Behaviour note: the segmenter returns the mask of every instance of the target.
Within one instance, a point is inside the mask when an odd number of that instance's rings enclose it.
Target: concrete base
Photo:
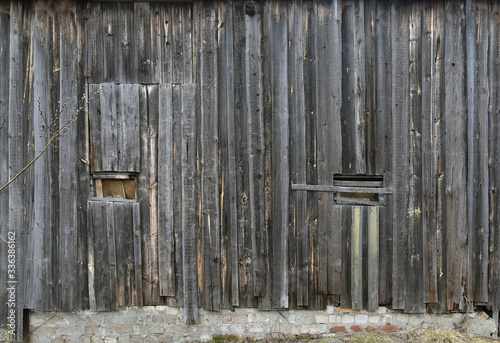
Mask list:
[[[279,338],[292,335],[297,336],[304,334],[325,337],[376,329],[391,331],[427,329],[458,330],[471,334],[488,337],[495,335],[497,330],[495,320],[483,312],[479,313],[438,315],[424,314],[406,314],[381,307],[377,312],[371,312],[346,310],[335,307],[328,307],[326,311],[305,311],[301,310],[279,311],[260,311],[256,309],[248,309],[224,310],[220,312],[211,312],[200,309],[199,325],[187,325],[182,322],[183,312],[182,308],[162,306],[124,308],[115,312],[100,312],[82,311],[74,313],[46,312],[32,312],[30,316],[30,325],[33,341],[38,343],[89,342],[185,342],[195,340],[208,341],[215,335],[234,335],[250,338]]]

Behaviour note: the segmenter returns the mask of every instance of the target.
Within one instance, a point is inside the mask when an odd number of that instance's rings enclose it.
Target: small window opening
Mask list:
[[[383,175],[338,175],[334,175],[334,181],[333,185],[341,188],[337,193],[335,199],[338,204],[369,205],[384,205],[384,196],[387,192],[383,187]]]
[[[136,199],[136,192],[137,184],[135,175],[125,174],[120,174],[114,173],[112,174],[97,174],[93,175],[94,179],[95,189],[95,193],[97,197],[104,198],[111,198]]]

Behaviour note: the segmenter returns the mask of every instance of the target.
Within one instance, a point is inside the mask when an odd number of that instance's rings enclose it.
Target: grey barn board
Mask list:
[[[198,308],[323,309],[329,304],[370,309],[382,304],[411,313],[466,311],[482,306],[500,310],[499,180],[499,152],[499,4],[485,0],[395,1],[368,0],[218,1],[87,2],[43,0],[33,3],[0,1],[0,151],[0,188],[40,153],[35,163],[0,194],[0,236],[14,229],[18,237],[17,278],[23,286],[17,309],[72,311],[91,308],[108,311],[126,305],[166,305],[186,307],[186,322],[197,322]],[[103,183],[135,185],[130,199],[96,198]],[[0,264],[0,325],[5,326],[6,268]],[[48,145],[52,131],[68,124],[62,135]]]

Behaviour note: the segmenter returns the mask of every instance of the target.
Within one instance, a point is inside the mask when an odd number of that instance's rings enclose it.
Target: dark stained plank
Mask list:
[[[467,177],[467,146],[466,127],[467,123],[466,98],[465,52],[463,46],[465,42],[465,23],[462,19],[464,14],[463,9],[459,4],[452,2],[446,2],[445,25],[445,50],[444,73],[445,101],[446,149],[444,176],[446,187],[446,193],[447,241],[447,304],[448,310],[452,310],[457,304],[460,309],[464,309],[464,287],[462,279],[467,277],[467,262],[468,258],[467,249],[467,191],[466,187]]]
[[[140,2],[138,3],[134,3],[134,18],[135,46],[137,57],[137,65],[136,65],[138,77],[136,82],[143,83],[149,83],[153,82],[153,66],[151,61],[152,57],[151,32],[150,21],[150,3],[146,2]]]
[[[445,162],[446,142],[445,138],[446,128],[444,117],[444,85],[445,21],[437,18],[444,18],[445,8],[444,2],[441,2],[432,4],[432,10],[434,13],[434,34],[432,43],[433,49],[432,61],[435,72],[433,80],[434,93],[434,100],[432,106],[434,115],[435,157],[436,193],[436,263],[438,295],[437,304],[429,307],[438,313],[447,313],[447,294],[446,290],[447,278],[447,265],[446,254],[447,234],[446,230],[447,220],[445,212],[446,200],[445,167]]]
[[[220,199],[219,188],[218,156],[219,152],[218,118],[217,113],[218,109],[217,94],[218,90],[217,67],[216,37],[213,33],[217,26],[217,19],[216,15],[217,9],[215,2],[205,3],[202,9],[202,18],[201,71],[200,76],[201,88],[201,117],[200,128],[201,152],[200,150],[201,187],[199,194],[201,201],[201,229],[203,233],[203,297],[202,304],[205,309],[219,311],[221,303],[220,266],[221,262],[220,249],[220,224],[219,203]]]
[[[500,56],[497,52],[500,47],[500,17],[499,13],[500,9],[500,4],[495,2],[491,7],[489,27],[491,47],[488,56],[488,65],[492,67],[489,76],[490,91],[489,114],[488,122],[489,126],[489,156],[491,161],[498,161],[500,158],[500,95],[500,88],[498,84],[500,72]],[[489,269],[488,284],[489,288],[488,299],[488,307],[492,310],[497,311],[497,318],[500,307],[500,269],[497,267],[500,263],[500,197],[498,196],[500,184],[500,169],[498,163],[493,163],[489,165],[489,185],[490,203],[489,208],[490,214],[489,237]]]
[[[352,308],[351,285],[351,251],[352,247],[351,242],[352,213],[353,206],[340,205],[340,209],[342,214],[342,238],[343,236],[342,245],[342,269],[341,280],[342,280],[340,300],[339,306],[345,308]]]
[[[376,158],[377,140],[382,138],[377,131],[376,114],[377,109],[376,96],[376,35],[376,15],[377,1],[373,0],[364,1],[364,20],[363,24],[364,28],[365,82],[365,100],[364,117],[361,118],[365,121],[365,150],[366,174],[371,175],[376,175]]]
[[[391,58],[391,26],[390,15],[391,17],[390,5],[386,2],[376,1],[375,16],[375,59],[376,71],[375,92],[376,112],[370,112],[374,115],[376,124],[375,159],[375,174],[384,176],[384,184],[388,185],[392,184],[392,119],[391,113],[392,105],[392,93],[387,90],[392,89]],[[380,232],[379,249],[380,258],[379,269],[379,298],[380,304],[388,304],[388,300],[391,296],[391,266],[392,262],[391,253],[391,247],[389,239],[392,235],[392,196],[385,197],[386,204],[386,208],[380,211],[380,224],[379,228]]]
[[[316,11],[317,4],[312,1],[303,1],[303,16],[304,52],[303,73],[304,77],[305,129],[306,151],[306,184],[318,184],[317,163],[317,154],[315,141],[317,136],[317,116],[315,115],[317,106],[317,85],[316,52],[316,28],[317,24]],[[318,296],[318,233],[317,229],[318,215],[318,192],[307,192],[307,220],[308,239],[309,243],[307,248],[308,262],[310,266],[308,278],[308,291],[309,295],[308,304],[311,309],[317,308],[321,296]]]
[[[182,242],[182,247],[184,278],[184,323],[194,323],[198,322],[198,288],[197,269],[196,222],[196,204],[195,191],[196,169],[196,146],[195,142],[196,138],[195,134],[196,130],[195,113],[195,85],[183,85],[181,89],[182,95],[182,116],[181,120],[182,134],[182,145],[181,149],[182,159],[182,190],[183,206],[182,229],[183,233]]]
[[[233,3],[233,18],[234,26],[233,30],[234,34],[233,42],[234,82],[234,110],[236,175],[236,186],[238,203],[237,208],[238,227],[237,242],[238,242],[237,257],[238,265],[239,307],[253,307],[254,298],[252,252],[251,241],[252,243],[252,232],[250,231],[249,176],[250,165],[249,160],[249,149],[247,136],[249,132],[248,104],[246,100],[246,88],[248,88],[245,70],[246,70],[246,43],[245,20],[244,1],[238,1]]]
[[[102,243],[106,244],[107,256],[104,256],[103,261],[108,265],[101,265],[101,267],[108,270],[109,276],[109,294],[102,294],[107,306],[106,310],[118,310],[117,277],[117,265],[116,242],[115,238],[116,234],[115,231],[118,223],[119,225],[124,223],[119,221],[123,218],[115,218],[115,211],[117,217],[119,212],[115,210],[115,202],[104,202],[106,207],[105,212],[106,219],[105,220],[105,226],[95,229],[104,231],[105,236],[100,238],[105,242]],[[122,231],[125,228],[121,227]]]
[[[436,90],[434,81],[436,76],[435,55],[435,38],[436,31],[434,17],[435,16],[434,9],[431,3],[427,2],[423,4],[422,39],[422,57],[421,62],[422,76],[421,97],[422,101],[421,105],[422,135],[421,139],[422,145],[422,211],[422,224],[424,236],[423,266],[424,284],[424,303],[434,303],[438,301],[437,286],[437,282],[438,276],[437,272],[436,219],[436,171],[435,164],[436,160],[435,135],[435,112]]]
[[[135,54],[134,19],[134,3],[117,3],[118,19],[118,29],[115,33],[118,37],[119,46],[117,48],[117,60],[114,61],[118,69],[116,79],[110,81],[126,83],[133,83],[137,82],[137,55]]]
[[[334,175],[342,172],[342,138],[341,118],[342,96],[342,71],[340,62],[342,58],[341,29],[341,5],[338,0],[331,3],[318,3],[317,10],[317,50],[316,63],[317,73],[323,76],[316,79],[317,113],[317,159],[318,185],[332,185]],[[338,212],[331,210],[334,203],[334,195],[330,193],[320,193],[318,200],[318,247],[320,256],[319,263],[319,286],[318,293],[323,294],[340,294],[341,248],[341,231],[335,229],[340,226],[341,217]]]
[[[121,202],[110,203],[113,207],[113,213],[115,246],[118,248],[115,250],[116,262],[116,302],[119,307],[128,306],[132,305],[132,285],[134,281],[134,275],[131,274],[134,272],[134,234],[132,229],[133,219],[132,207],[130,204]]]
[[[141,228],[140,223],[140,204],[135,201],[132,205],[133,218],[132,227],[133,245],[134,253],[133,262],[134,280],[131,285],[131,290],[132,294],[131,305],[136,306],[143,306],[142,276],[142,270],[141,247],[141,237],[140,232]]]
[[[409,29],[409,59],[411,63],[409,67],[409,124],[408,131],[409,141],[409,184],[407,218],[408,222],[407,241],[408,247],[406,281],[406,296],[405,313],[425,313],[424,296],[425,279],[423,265],[424,247],[423,237],[422,202],[422,68],[422,3],[415,3],[408,7],[410,12]]]
[[[296,37],[294,47],[294,54],[296,63],[294,68],[297,68],[295,75],[295,87],[294,97],[297,120],[296,121],[296,163],[297,167],[296,174],[296,183],[307,183],[306,174],[307,167],[306,154],[305,89],[304,79],[303,56],[304,51],[303,16],[303,5],[302,1],[298,1],[294,6],[295,23],[294,28],[294,33]],[[308,306],[309,290],[309,284],[308,280],[309,272],[309,257],[308,253],[309,237],[307,222],[307,192],[298,192],[297,196],[295,221],[296,223],[297,255],[297,306]]]
[[[262,240],[262,250],[264,262],[264,268],[261,272],[265,281],[266,288],[264,296],[259,298],[258,304],[258,308],[262,310],[272,310],[271,297],[272,297],[271,280],[271,256],[270,252],[272,217],[272,195],[270,186],[272,177],[272,105],[271,91],[272,89],[271,80],[271,53],[270,24],[271,16],[267,15],[271,12],[271,3],[267,1],[266,5],[258,6],[258,10],[262,13],[262,43],[261,47],[262,59],[262,68],[263,76],[262,80],[263,94],[263,118],[264,124],[263,128],[264,142],[264,182],[266,186],[264,192],[264,224]]]
[[[78,157],[78,140],[79,136],[78,123],[74,123],[60,139],[59,143],[62,148],[57,151],[59,155],[59,207],[57,211],[59,215],[58,258],[58,267],[59,273],[57,285],[58,289],[58,308],[62,311],[73,311],[82,308],[82,300],[79,293],[79,285],[86,280],[79,280],[82,276],[78,261],[81,261],[78,250],[80,230],[78,220],[78,185],[79,165],[83,163]],[[75,4],[63,3],[61,8],[60,77],[59,85],[60,93],[60,103],[65,105],[60,114],[60,125],[64,125],[72,120],[74,116],[84,117],[84,113],[79,109],[83,104],[79,101],[83,96],[84,80],[79,72],[83,58],[82,28],[78,23],[77,18],[80,13]]]
[[[158,121],[159,116],[158,95],[158,85],[151,85],[149,86],[141,86],[139,90],[139,112],[140,140],[141,170],[137,178],[137,200],[140,204],[141,245],[142,263],[142,284],[144,305],[154,305],[161,304],[159,287],[158,264],[158,242],[157,187]]]
[[[351,282],[351,289],[352,309],[359,310],[363,308],[363,270],[362,247],[363,243],[362,236],[363,227],[365,224],[363,218],[366,207],[356,206],[352,206],[352,222],[350,230],[350,248]]]
[[[163,4],[159,3],[150,3],[150,13],[151,47],[151,56],[150,60],[152,71],[151,81],[155,83],[162,83],[163,69],[162,57],[163,49],[163,42],[162,35],[164,22],[162,20],[162,10]]]
[[[174,71],[172,67],[173,63],[173,47],[174,49],[173,40],[173,27],[172,14],[173,4],[161,4],[160,12],[159,27],[156,33],[159,37],[160,41],[161,63],[161,68],[158,68],[161,70],[162,76],[160,80],[164,83],[172,83],[172,72]]]
[[[103,82],[114,82],[118,81],[119,71],[119,63],[116,62],[119,58],[119,50],[121,45],[119,32],[120,30],[118,17],[119,13],[118,8],[118,4],[108,3],[102,3],[102,21],[103,29],[101,33],[103,37],[102,38],[103,46],[102,50],[103,68]]]
[[[288,210],[289,188],[289,127],[289,107],[288,100],[289,84],[287,72],[287,51],[288,45],[286,3],[277,1],[272,4],[272,17],[270,21],[271,41],[271,49],[272,90],[271,94],[273,115],[272,122],[272,184],[273,207],[272,252],[272,295],[273,309],[283,309],[288,307],[288,297],[287,242],[288,218],[286,214]]]
[[[478,209],[479,182],[478,167],[479,163],[478,142],[477,138],[478,134],[478,105],[477,96],[479,91],[477,81],[478,68],[477,67],[477,44],[476,39],[478,31],[475,21],[476,14],[473,0],[465,0],[465,35],[463,43],[467,48],[465,57],[464,66],[466,73],[465,79],[466,85],[466,89],[465,94],[466,98],[467,114],[466,130],[467,134],[467,198],[467,260],[466,289],[468,300],[474,301],[477,265],[479,256],[476,256],[477,240],[476,233],[481,229],[477,227]]]
[[[172,71],[171,69],[173,83],[184,83],[183,46],[183,29],[182,4],[174,4],[169,6],[171,15],[171,25],[172,39],[171,43],[172,55]]]
[[[368,269],[367,279],[368,297],[367,309],[371,311],[376,311],[379,306],[379,222],[380,218],[379,213],[379,207],[372,207],[374,206],[366,208],[368,219],[367,218],[368,241],[368,245],[367,263]]]
[[[0,2],[0,32],[3,32],[5,38],[0,41],[0,51],[4,52],[0,57],[0,86],[0,125],[0,183],[1,187],[9,181],[9,151],[8,146],[9,138],[8,134],[9,126],[9,73],[10,67],[9,63],[10,57],[9,49],[10,41],[10,4],[6,2]],[[0,305],[0,327],[5,328],[7,324],[7,320],[8,306],[6,305],[8,300],[7,293],[8,268],[6,263],[2,263],[0,267]],[[0,222],[8,224],[9,220],[9,188],[0,192]],[[0,244],[0,256],[7,262],[8,248],[8,244]],[[9,228],[7,224],[0,227],[0,235],[4,240],[8,240],[8,236]]]
[[[392,57],[392,104],[393,150],[392,158],[393,168],[392,173],[393,203],[393,235],[392,242],[393,246],[392,265],[392,304],[394,309],[403,309],[405,305],[406,291],[406,275],[407,247],[407,226],[408,164],[408,104],[409,92],[408,67],[409,63],[408,50],[408,10],[405,4],[396,2],[391,5],[391,35]]]
[[[264,194],[265,190],[264,179],[264,154],[263,109],[262,65],[261,48],[261,13],[245,16],[245,89],[245,98],[248,117],[248,124],[246,137],[249,150],[249,167],[248,172],[249,192],[248,196],[249,210],[250,245],[252,254],[253,296],[263,296],[265,292],[265,282],[263,246],[264,210]]]
[[[474,5],[477,13],[475,17],[478,35],[474,35],[477,46],[476,63],[477,69],[476,83],[477,81],[477,133],[473,137],[477,142],[477,176],[474,181],[478,188],[476,197],[477,201],[476,217],[474,225],[475,229],[473,233],[477,234],[474,252],[475,258],[473,270],[475,273],[475,301],[480,302],[488,302],[488,259],[489,251],[488,247],[489,237],[489,199],[488,146],[488,136],[489,128],[488,115],[490,94],[488,63],[489,38],[490,32],[488,17],[489,11],[489,6],[485,3],[475,0]]]
[[[182,36],[183,40],[182,45],[182,49],[183,56],[182,63],[182,68],[184,72],[184,83],[190,83],[194,82],[194,49],[192,41],[193,39],[193,8],[192,4],[183,4],[181,9],[182,21]],[[219,26],[218,22],[217,24],[218,28]]]
[[[233,43],[232,7],[222,3],[218,3],[219,22],[222,24],[218,26],[220,41],[218,48],[218,66],[219,76],[218,81],[219,131],[221,150],[220,160],[221,180],[221,201],[220,205],[221,217],[221,280],[222,294],[221,307],[228,308],[238,305],[238,270],[237,251],[236,182],[235,165],[234,114]]]
[[[88,6],[89,18],[86,23],[87,31],[87,43],[88,64],[84,67],[90,68],[91,72],[91,76],[88,80],[89,83],[102,83],[103,81],[104,62],[103,58],[104,54],[103,49],[103,33],[104,29],[103,24],[103,18],[102,3],[89,3]]]
[[[123,84],[118,86],[117,91],[117,130],[118,162],[117,171],[124,172],[140,172],[140,151],[139,100],[139,90],[140,86],[137,84]]]
[[[174,215],[173,172],[174,162],[173,118],[172,97],[172,86],[169,84],[160,84],[158,94],[159,100],[158,149],[158,240],[159,278],[160,296],[175,296],[175,272]]]

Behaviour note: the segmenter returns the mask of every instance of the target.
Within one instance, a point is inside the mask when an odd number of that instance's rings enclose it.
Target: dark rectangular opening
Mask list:
[[[379,193],[377,190],[383,188],[383,175],[346,175],[336,174],[334,176],[333,185],[342,188],[342,190],[336,194],[335,199],[338,204],[367,205],[383,205],[384,195]],[[369,191],[373,188],[373,192]]]

